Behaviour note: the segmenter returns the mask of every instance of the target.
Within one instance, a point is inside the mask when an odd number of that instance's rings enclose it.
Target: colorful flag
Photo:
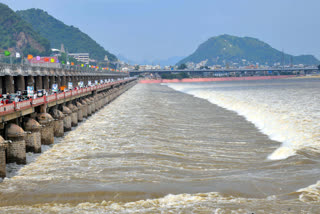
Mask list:
[[[39,61],[41,60],[41,57],[40,56],[36,56],[36,60]]]
[[[5,52],[4,50],[4,55],[6,56],[10,56],[11,54],[11,52],[6,50]]]
[[[16,58],[20,58],[21,57],[20,53],[16,52]]]
[[[49,58],[45,57],[44,60],[45,62],[49,62]]]
[[[71,62],[72,67],[74,64],[74,62]]]
[[[33,57],[33,55],[29,54],[27,57],[28,60],[31,60]]]
[[[52,62],[50,63],[52,63],[56,62],[55,61],[54,57],[53,59],[52,57],[50,61]]]

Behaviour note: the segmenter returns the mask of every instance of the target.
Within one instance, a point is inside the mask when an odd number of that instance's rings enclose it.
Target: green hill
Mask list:
[[[50,46],[50,42],[35,31],[33,29],[31,25],[26,22],[5,4],[0,3],[0,52],[4,50],[9,50],[12,52],[17,52],[24,53],[24,55],[30,54],[37,55],[48,55],[51,51]]]
[[[269,45],[257,39],[248,37],[239,37],[227,35],[220,35],[222,36],[213,37],[201,44],[195,52],[189,56],[183,59],[176,64],[180,64],[190,62],[198,63],[205,60],[208,60],[206,65],[215,65],[217,64],[222,65],[227,64],[237,63],[241,65],[246,63],[255,64],[257,63],[262,64],[274,65],[274,63],[281,63],[283,56],[282,52],[277,50],[273,48]],[[319,60],[314,57],[315,56],[309,55],[293,56],[288,54],[284,54],[284,58],[285,64],[289,64],[292,59],[292,63],[295,64],[316,65],[319,64]]]
[[[106,54],[111,62],[117,60],[116,56],[112,54],[107,51],[101,46],[86,34],[82,32],[77,28],[73,26],[67,26],[62,22],[56,19],[43,10],[37,9],[29,9],[27,10],[17,11],[17,14],[21,16],[25,20],[32,25],[32,27],[36,30],[43,36],[49,39],[52,48],[60,49],[62,43],[67,50],[70,53],[89,53],[91,59],[103,60]]]

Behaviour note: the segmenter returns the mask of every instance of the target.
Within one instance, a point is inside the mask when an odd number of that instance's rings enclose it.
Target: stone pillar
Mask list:
[[[108,103],[108,95],[105,91],[104,96],[104,105],[107,105]]]
[[[4,77],[0,76],[0,94],[4,94],[3,80]]]
[[[87,86],[88,84],[88,77],[85,76],[83,82],[84,80],[84,85]]]
[[[36,82],[35,80],[36,84],[36,88],[35,86],[36,90],[44,89],[41,87],[43,87],[42,80],[42,76],[36,76]]]
[[[72,77],[71,76],[67,76],[66,81],[67,79],[67,86],[68,88],[68,83],[71,82],[72,82]]]
[[[34,85],[35,81],[33,76],[28,76],[27,79],[26,85],[29,86],[33,86],[34,88]]]
[[[18,164],[26,164],[26,147],[25,138],[26,134],[22,128],[15,124],[8,124],[6,128],[7,138],[7,139],[11,141],[11,143],[8,143],[7,156],[7,163],[12,163],[16,162]]]
[[[81,103],[83,107],[82,109],[83,115],[83,117],[86,118],[88,117],[88,106],[84,98],[83,100],[82,98]]]
[[[39,122],[42,126],[41,133],[41,144],[44,145],[49,145],[54,143],[54,121],[51,115],[47,113],[39,113],[37,116],[37,118]]]
[[[104,106],[103,103],[103,98],[104,98],[102,93],[101,93],[98,98],[99,98],[98,103],[99,101],[99,109],[100,109]]]
[[[50,76],[49,79],[49,88],[51,89],[53,84],[57,83],[56,82],[56,77],[54,76]]]
[[[92,97],[94,108],[94,112],[98,111],[98,106],[97,99],[97,95],[95,95]]]
[[[56,81],[58,85],[58,87],[59,87],[63,86],[61,84],[61,78],[62,77],[58,76],[56,77]]]
[[[26,142],[26,151],[29,152],[37,153],[41,153],[41,136],[40,129],[41,131],[41,126],[36,120],[29,118],[24,124],[25,131],[27,132],[25,140]]]
[[[98,104],[98,110],[100,110],[102,106],[102,102],[101,98],[102,98],[101,94],[98,94],[96,97],[96,101]]]
[[[72,79],[73,87],[77,87],[77,77],[76,76],[72,76]]]
[[[2,178],[6,177],[6,152],[7,144],[4,139],[3,139],[1,135],[0,138],[0,178]]]
[[[100,98],[100,108],[103,108],[104,104],[104,93],[103,92],[99,94]]]
[[[51,90],[51,86],[49,84],[49,76],[43,76],[43,81],[42,79],[43,83],[43,89],[46,89],[48,92],[50,88]]]
[[[63,118],[64,127],[64,131],[70,131],[72,128],[72,124],[71,120],[72,122],[71,118],[72,112],[68,107],[64,106],[61,108],[63,108],[64,120]]]
[[[91,111],[92,113],[96,112],[96,110],[95,99],[92,97],[90,98],[91,102]]]
[[[68,108],[72,111],[71,118],[71,123],[72,127],[74,127],[78,125],[78,115],[77,111],[78,113],[78,108],[72,104],[70,103],[68,106]]]
[[[110,103],[111,101],[110,90],[108,90],[107,93],[107,103]]]
[[[91,116],[92,112],[91,107],[91,101],[87,98],[84,100],[87,104],[87,115],[90,116]]]
[[[94,96],[96,108],[96,110],[97,112],[100,108],[100,94],[98,94]]]
[[[78,113],[77,111],[78,117],[78,122],[82,122],[83,120],[83,109],[82,111],[83,107],[82,104],[80,102],[76,102],[76,106],[78,109]]]
[[[20,75],[16,77],[17,81],[15,84],[17,84],[17,90],[21,91],[26,90],[25,82],[24,78],[25,77]]]
[[[14,80],[13,76],[5,76],[5,89],[6,89],[5,93],[10,93],[8,94],[14,93]]]
[[[67,83],[66,76],[61,76],[61,86],[66,86],[67,88]]]
[[[64,120],[64,114],[60,111],[56,109],[55,109],[51,112],[53,119],[54,117],[54,136],[57,137],[63,137],[64,133],[64,123],[63,118]]]

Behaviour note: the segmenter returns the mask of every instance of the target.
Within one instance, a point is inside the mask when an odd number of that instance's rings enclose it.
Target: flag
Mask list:
[[[74,62],[71,62],[72,67],[74,64]]]
[[[81,67],[84,67],[84,64],[81,64]]]
[[[60,63],[65,64],[65,62],[63,61]]]
[[[20,53],[16,52],[16,58],[20,58],[20,56],[21,58]]]
[[[45,57],[44,60],[45,62],[49,62],[49,58]]]
[[[4,50],[4,55],[6,56],[10,56],[11,54],[11,52],[6,50],[5,52]]]
[[[33,57],[33,55],[29,54],[27,57],[28,60],[31,60]]]
[[[40,61],[41,57],[40,56],[36,56],[36,60],[39,61]]]
[[[54,57],[53,59],[52,57],[50,61],[52,62],[50,63],[52,63],[56,62],[55,61]]]

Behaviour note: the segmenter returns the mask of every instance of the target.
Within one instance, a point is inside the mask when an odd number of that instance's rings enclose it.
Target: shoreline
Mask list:
[[[319,78],[320,76],[315,77],[311,76],[306,76],[286,75],[281,75],[279,76],[260,76],[240,77],[231,77],[211,78],[189,78],[178,80],[180,79],[150,79],[140,80],[139,83],[147,84],[162,83],[178,83],[207,82],[229,81],[233,81],[254,80],[264,80],[277,79],[296,78]]]

